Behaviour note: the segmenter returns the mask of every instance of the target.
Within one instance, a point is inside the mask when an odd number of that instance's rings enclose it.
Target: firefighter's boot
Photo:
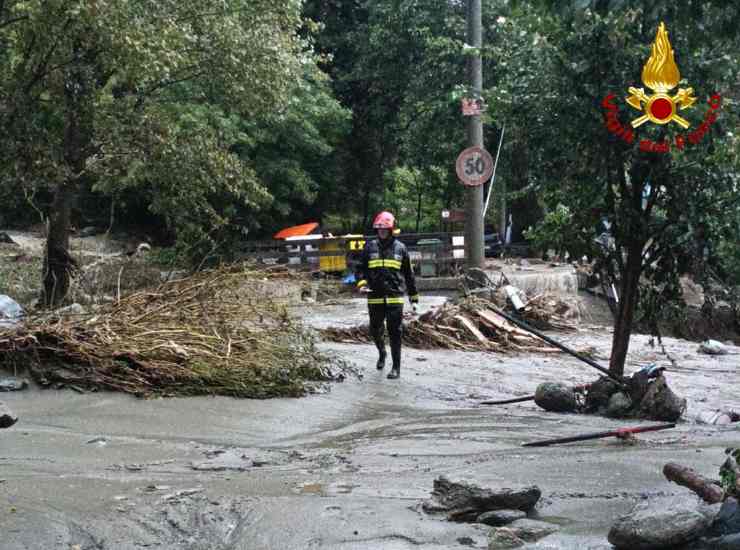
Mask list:
[[[385,349],[381,348],[379,348],[379,357],[377,361],[376,366],[377,370],[382,370],[385,366],[386,357],[386,353]]]

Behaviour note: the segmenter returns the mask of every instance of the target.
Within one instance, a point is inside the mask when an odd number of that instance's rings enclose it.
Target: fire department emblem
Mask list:
[[[630,96],[626,98],[627,104],[645,113],[631,122],[632,127],[636,128],[648,121],[662,125],[674,122],[686,129],[690,126],[689,122],[677,114],[677,111],[689,108],[695,103],[696,99],[693,95],[693,88],[679,88],[677,94],[672,96],[668,93],[679,84],[680,78],[679,70],[674,59],[674,51],[671,46],[665,24],[661,22],[651,50],[651,54],[642,71],[642,83],[654,93],[648,96],[642,88],[629,87]]]

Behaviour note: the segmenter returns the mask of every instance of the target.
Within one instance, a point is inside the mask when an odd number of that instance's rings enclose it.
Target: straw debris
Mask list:
[[[99,307],[93,314],[67,317],[52,314],[28,319],[22,328],[0,334],[0,363],[8,367],[27,367],[32,377],[42,385],[63,385],[74,389],[122,391],[140,396],[217,394],[238,397],[263,398],[278,396],[299,396],[311,389],[311,382],[343,379],[344,365],[317,351],[314,335],[289,316],[285,308],[274,303],[260,290],[266,280],[291,276],[281,272],[253,271],[241,266],[201,272],[183,279],[164,283],[152,290],[144,290]]]

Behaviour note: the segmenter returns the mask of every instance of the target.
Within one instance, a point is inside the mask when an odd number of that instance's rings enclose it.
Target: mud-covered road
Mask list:
[[[564,355],[519,356],[406,350],[401,380],[389,381],[374,369],[375,353],[371,345],[324,345],[358,367],[365,377],[333,385],[330,392],[299,399],[257,401],[211,398],[141,400],[117,394],[92,394],[32,389],[0,396],[21,417],[17,425],[0,433],[0,549],[5,550],[36,549],[307,549],[360,550],[486,548],[489,527],[451,523],[421,514],[419,503],[429,496],[434,478],[443,475],[491,487],[537,484],[544,492],[537,514],[562,526],[560,531],[530,548],[607,549],[606,534],[615,517],[645,498],[689,498],[686,489],[668,483],[660,472],[665,461],[678,461],[714,477],[727,446],[740,445],[739,428],[695,424],[697,413],[721,407],[740,408],[740,348],[730,347],[731,355],[716,357],[696,354],[697,344],[666,338],[666,347],[678,365],[667,374],[674,391],[689,398],[687,421],[674,430],[645,434],[633,445],[610,439],[546,448],[521,448],[521,442],[639,424],[578,415],[545,413],[531,403],[492,408],[476,406],[479,400],[527,395],[542,381],[586,382],[595,378],[595,371]],[[358,300],[349,305],[315,307],[298,311],[314,326],[364,320],[364,305]],[[558,337],[575,346],[594,346],[603,360],[608,356],[611,335],[606,328],[592,327]],[[631,345],[630,368],[649,362],[670,366],[668,359],[649,346],[647,337],[636,336]],[[441,300],[425,297],[427,307]]]

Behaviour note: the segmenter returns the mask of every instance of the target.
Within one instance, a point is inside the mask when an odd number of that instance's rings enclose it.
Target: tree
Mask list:
[[[605,112],[611,111],[622,126],[629,127],[629,121],[639,115],[623,101],[629,86],[644,87],[639,76],[660,21],[666,21],[681,74],[703,100],[693,109],[681,112],[696,130],[711,108],[705,101],[715,92],[725,95],[736,85],[737,74],[729,62],[740,54],[740,35],[737,30],[738,8],[724,3],[688,2],[680,8],[669,1],[652,3],[599,1],[582,3],[554,12],[540,6],[534,25],[530,15],[512,19],[511,25],[522,25],[522,36],[530,36],[530,48],[515,53],[525,59],[531,54],[538,62],[525,64],[525,71],[539,75],[535,78],[524,78],[519,74],[503,80],[491,90],[495,112],[509,124],[516,125],[528,134],[533,163],[532,186],[553,207],[563,203],[573,215],[572,224],[580,229],[578,246],[599,253],[593,242],[593,230],[599,217],[606,214],[612,221],[616,247],[609,255],[607,265],[615,265],[621,282],[619,307],[616,315],[610,369],[616,375],[622,375],[643,279],[661,292],[661,300],[674,299],[680,290],[677,279],[685,267],[702,224],[726,216],[720,206],[728,194],[737,195],[735,139],[725,130],[737,126],[737,115],[723,109],[720,119],[697,144],[682,149],[673,146],[668,154],[640,151],[639,140],[661,141],[674,139],[683,132],[666,126],[646,125],[637,130],[638,137],[632,144],[606,130]],[[503,61],[516,54],[512,51],[502,49]],[[613,92],[616,101],[603,102]],[[711,35],[700,31],[712,27]]]
[[[212,194],[227,196],[244,205],[259,206],[270,197],[253,172],[230,148],[233,144],[227,133],[231,116],[254,117],[282,102],[308,59],[297,32],[301,21],[299,0],[277,3],[264,0],[188,1],[171,0],[123,1],[100,0],[7,0],[0,3],[0,38],[4,47],[0,56],[0,120],[5,130],[1,145],[7,162],[2,184],[31,187],[49,185],[54,197],[49,221],[44,271],[44,304],[56,305],[66,296],[73,260],[68,252],[71,205],[80,186],[96,184],[111,190],[116,184],[153,186],[169,189],[151,207],[168,217],[210,218],[217,227],[227,220],[208,200]]]

